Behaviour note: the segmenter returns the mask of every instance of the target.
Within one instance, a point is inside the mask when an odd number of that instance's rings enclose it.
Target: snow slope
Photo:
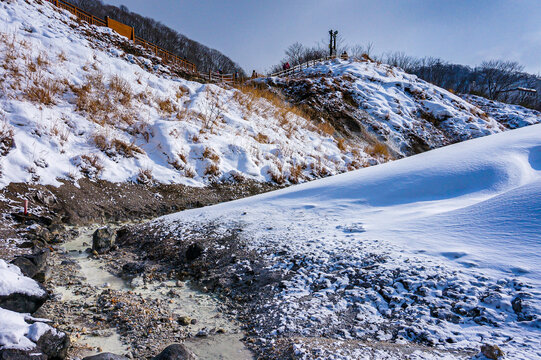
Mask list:
[[[345,126],[349,131],[355,131],[351,123],[357,121],[388,144],[398,154],[409,155],[453,143],[504,131],[505,127],[478,107],[447,91],[405,72],[399,68],[367,60],[343,60],[335,59],[308,68],[290,78],[271,78],[263,80],[272,85],[282,85],[278,88],[296,100],[332,114],[336,118],[352,118]],[[343,109],[337,113],[336,109]]]
[[[465,100],[477,106],[499,122],[512,129],[527,126],[541,122],[541,112],[518,105],[508,104],[487,99],[479,96],[471,95],[461,95]]]
[[[260,98],[249,92],[200,83],[179,78],[172,69],[161,64],[159,59],[132,44],[108,28],[94,27],[73,20],[69,13],[59,11],[50,4],[16,0],[0,3],[0,164],[1,170],[0,187],[12,182],[34,182],[59,185],[58,179],[77,179],[83,176],[96,177],[115,182],[140,180],[200,186],[213,181],[236,179],[243,177],[260,181],[297,182],[364,166],[371,158],[363,152],[363,143],[340,150],[336,139],[319,131],[310,121],[299,116],[286,103]]]
[[[512,359],[533,359],[541,357],[541,124],[464,142],[392,162],[237,201],[162,217],[154,223],[179,233],[190,224],[220,223],[224,229],[240,226],[247,245],[263,254],[274,267],[293,274],[287,286],[265,305],[266,311],[256,316],[260,324],[273,324],[275,330],[260,336],[293,335],[417,342],[440,349],[478,350],[483,343],[497,344]]]

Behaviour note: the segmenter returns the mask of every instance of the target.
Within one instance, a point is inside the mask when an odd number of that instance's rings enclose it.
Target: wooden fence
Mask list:
[[[92,25],[108,27],[131,40],[137,45],[139,45],[151,51],[165,62],[175,64],[193,73],[197,74],[202,79],[209,82],[230,84],[241,83],[249,79],[237,77],[233,74],[221,74],[217,72],[210,71],[205,73],[201,72],[198,73],[195,64],[192,63],[135,35],[134,28],[110,18],[102,19],[91,14],[63,0],[45,0],[62,9],[66,10],[73,14],[78,18],[87,22]],[[338,56],[328,56],[323,58],[306,62],[289,69],[280,71],[267,76],[290,76],[318,63],[334,59]],[[255,78],[265,76],[257,74]]]
[[[284,70],[273,73],[268,76],[270,77],[280,77],[293,75],[293,74],[301,72],[302,70],[307,68],[313,66],[317,65],[319,63],[338,58],[336,55],[332,55],[334,56],[329,56],[315,60],[311,60],[301,64],[295,66],[289,69]]]
[[[108,17],[104,20],[97,17],[63,0],[45,0],[62,9],[66,10],[75,15],[76,17],[89,23],[89,24],[106,27],[110,27],[118,33],[135,42],[135,44],[140,45],[152,51],[157,56],[167,63],[173,63],[191,72],[196,73],[197,71],[196,65],[139,37],[135,36],[134,28],[119,22]]]
[[[236,78],[234,74],[221,74],[218,72],[209,71],[204,73],[200,71],[199,75],[202,79],[211,82],[232,84],[241,80],[238,78]]]

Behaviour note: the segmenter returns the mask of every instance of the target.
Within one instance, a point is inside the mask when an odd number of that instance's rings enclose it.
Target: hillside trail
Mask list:
[[[104,352],[109,352],[134,358],[144,358],[157,355],[161,350],[172,343],[182,343],[201,359],[253,359],[253,355],[241,340],[244,336],[239,323],[225,313],[225,308],[218,299],[191,286],[190,282],[163,278],[149,281],[140,276],[127,280],[114,273],[116,262],[125,254],[95,257],[89,249],[92,244],[92,235],[97,226],[79,228],[79,236],[65,243],[63,251],[53,254],[54,269],[51,282],[54,286],[54,300],[47,303],[47,311],[54,321],[71,330],[72,336],[71,358],[78,358]]]

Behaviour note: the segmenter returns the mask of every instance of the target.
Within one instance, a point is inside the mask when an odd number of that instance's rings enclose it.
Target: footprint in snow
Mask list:
[[[447,258],[452,260],[461,258],[469,254],[465,253],[466,252],[444,252],[440,254]]]
[[[361,233],[366,232],[366,231],[360,222],[356,224],[346,225],[340,225],[336,226],[336,229],[342,230],[345,233]]]

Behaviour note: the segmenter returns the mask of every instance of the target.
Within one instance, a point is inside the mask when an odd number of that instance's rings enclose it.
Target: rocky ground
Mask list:
[[[119,222],[147,219],[181,210],[205,206],[249,196],[279,188],[275,185],[248,181],[240,183],[221,183],[202,188],[192,187],[174,184],[172,185],[160,184],[152,186],[130,183],[118,184],[100,180],[92,181],[85,178],[75,183],[66,181],[59,187],[20,183],[13,183],[0,190],[0,258],[11,259],[14,255],[30,252],[31,247],[58,244],[64,241],[62,230],[65,225],[101,224],[114,221]],[[29,200],[29,217],[22,216],[24,198]]]
[[[435,344],[428,333],[405,334],[401,314],[412,313],[415,319],[415,306],[405,311],[409,303],[415,304],[416,299],[404,300],[403,311],[390,314],[386,323],[373,324],[367,323],[362,325],[366,336],[344,333],[344,329],[355,330],[359,324],[354,312],[337,312],[338,321],[327,319],[325,326],[313,324],[318,314],[303,315],[317,298],[313,296],[302,296],[293,300],[280,300],[283,293],[297,277],[309,272],[311,259],[297,256],[283,249],[273,253],[269,247],[269,253],[250,251],[241,225],[225,229],[219,224],[180,224],[174,229],[154,223],[125,227],[120,233],[118,244],[120,248],[138,255],[140,261],[153,261],[167,269],[172,267],[181,271],[197,281],[205,290],[218,294],[222,301],[237,313],[239,320],[246,326],[247,336],[244,342],[257,354],[264,359],[305,358],[357,358],[361,359],[384,358],[468,358],[478,353],[478,349],[462,350],[445,350]],[[385,283],[394,278],[408,278],[408,272],[420,274],[415,266],[389,269],[385,256],[366,256],[365,266],[350,281],[353,286],[334,289],[336,301],[348,296],[355,284],[362,284],[365,288],[385,295]],[[334,281],[338,280],[347,269],[341,267],[338,258],[333,267]],[[398,300],[388,296],[383,302],[390,306]],[[437,313],[439,303],[425,305]],[[272,263],[271,258],[283,263],[283,267]],[[442,313],[441,318],[455,315],[448,312]],[[281,326],[283,322],[293,320],[287,327]],[[324,289],[328,284],[313,284]],[[405,341],[404,335],[414,341]],[[421,295],[410,294],[418,299]],[[302,336],[303,332],[310,336]]]
[[[145,186],[133,184],[118,185],[102,181],[94,182],[83,180],[76,186],[70,182],[58,187],[24,184],[12,184],[1,191],[0,208],[3,220],[0,226],[0,258],[13,262],[21,268],[24,274],[42,283],[49,292],[48,301],[32,315],[53,320],[52,326],[69,335],[71,345],[65,345],[60,356],[75,359],[113,348],[118,354],[137,359],[148,358],[156,355],[168,345],[181,342],[190,342],[193,349],[214,347],[219,351],[234,351],[247,358],[251,356],[240,340],[243,336],[231,308],[192,286],[189,274],[169,266],[140,260],[141,255],[115,246],[97,250],[91,239],[73,246],[74,239],[81,238],[79,229],[88,232],[82,225],[89,224],[150,218],[170,212],[222,202],[274,189],[272,185],[249,182],[241,184],[221,184],[204,188],[193,188],[176,185]],[[22,199],[29,199],[29,215],[22,214]],[[207,350],[202,350],[198,353],[214,355]],[[13,355],[0,351],[6,359]],[[88,271],[98,273],[94,278]],[[189,351],[183,348],[172,352]]]

